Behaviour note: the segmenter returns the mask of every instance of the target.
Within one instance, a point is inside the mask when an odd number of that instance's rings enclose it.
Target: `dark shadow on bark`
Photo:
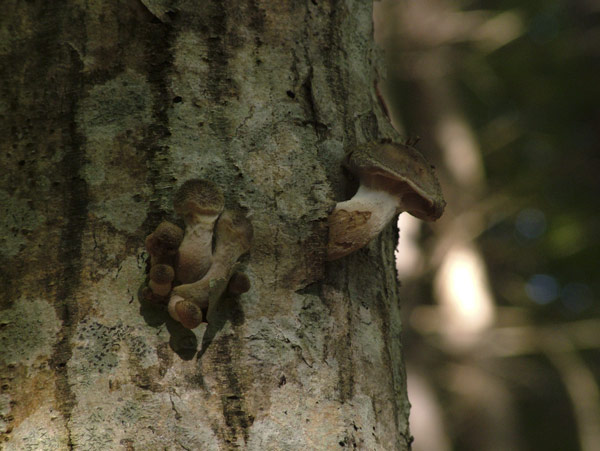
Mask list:
[[[141,292],[148,282],[146,279],[139,288],[138,293],[138,299],[140,306],[140,313],[148,325],[155,328],[165,325],[170,335],[169,344],[172,350],[184,360],[191,360],[195,356],[197,348],[198,341],[194,333],[170,317],[165,306],[160,305],[156,305],[144,299]]]
[[[208,324],[202,340],[202,347],[198,353],[197,358],[200,360],[217,335],[223,328],[228,319],[231,321],[233,326],[239,326],[243,324],[245,320],[244,314],[239,302],[239,296],[225,295],[214,306],[210,305],[206,316]]]

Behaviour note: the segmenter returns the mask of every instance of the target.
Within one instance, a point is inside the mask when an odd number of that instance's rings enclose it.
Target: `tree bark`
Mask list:
[[[379,107],[374,86],[379,59],[372,38],[372,6],[365,0],[325,1],[210,0],[28,1],[4,1],[0,26],[1,124],[0,236],[2,273],[0,324],[1,360],[0,430],[6,450],[109,449],[269,450],[338,449],[408,450],[408,409],[400,334],[401,327],[394,264],[395,231],[393,225],[366,248],[333,264],[324,261],[327,238],[327,216],[337,201],[349,198],[353,188],[340,167],[344,146],[394,135]],[[138,296],[147,275],[144,239],[162,219],[180,223],[172,210],[172,194],[182,182],[192,177],[212,180],[224,189],[227,207],[247,210],[255,230],[253,246],[243,266],[253,285],[249,293],[220,300],[211,323],[189,331],[170,319],[166,310],[150,306]]]

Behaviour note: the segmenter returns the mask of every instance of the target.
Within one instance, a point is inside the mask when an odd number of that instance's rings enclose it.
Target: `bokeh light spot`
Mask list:
[[[515,226],[516,230],[521,237],[532,240],[538,238],[543,235],[546,230],[546,218],[544,213],[538,209],[528,208],[520,211],[515,221]]]
[[[555,278],[546,274],[534,274],[525,285],[525,290],[527,294],[532,300],[538,304],[547,304],[557,299],[559,294],[559,285]]]

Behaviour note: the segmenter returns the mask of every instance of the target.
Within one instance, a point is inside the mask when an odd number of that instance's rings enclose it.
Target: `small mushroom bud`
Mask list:
[[[153,293],[162,296],[166,296],[170,293],[175,274],[173,269],[171,266],[164,264],[158,264],[151,267],[149,275],[150,279],[149,286]]]
[[[225,211],[218,220],[216,226],[216,245],[212,265],[206,274],[199,280],[193,283],[181,285],[173,289],[171,299],[179,297],[190,301],[202,309],[208,308],[209,301],[218,299],[224,292],[231,276],[235,269],[238,259],[249,250],[253,236],[253,230],[251,222],[240,212]]]
[[[168,306],[168,310],[171,317],[182,324],[185,328],[192,329],[196,327],[202,322],[203,316],[200,308],[193,303],[178,296],[171,296]]]
[[[186,225],[184,237],[179,247],[179,251],[175,269],[177,278],[181,283],[189,283],[199,280],[209,269],[212,259],[212,237],[215,222],[224,208],[224,196],[219,187],[210,181],[193,179],[185,182],[176,193],[174,201],[174,209],[183,219]]]
[[[184,234],[182,229],[176,225],[166,221],[158,225],[155,231],[146,238],[145,243],[146,248],[151,256],[151,266],[162,263],[173,266],[175,262],[176,255]]]
[[[247,275],[243,273],[239,272],[235,272],[231,277],[227,286],[227,292],[233,295],[237,295],[245,293],[249,290],[251,286],[250,281]]]
[[[328,219],[329,227],[328,260],[335,260],[345,256],[363,247],[379,234],[392,218],[405,211],[418,218],[428,221],[434,221],[442,215],[445,204],[439,183],[433,168],[417,150],[407,145],[386,141],[368,143],[351,148],[347,154],[344,164],[348,169],[359,177],[360,185],[356,194],[349,200],[338,203]]]

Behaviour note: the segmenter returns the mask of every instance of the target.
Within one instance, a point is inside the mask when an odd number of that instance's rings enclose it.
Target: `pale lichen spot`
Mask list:
[[[58,332],[60,328],[60,322],[56,316],[55,310],[47,301],[40,299],[30,299],[23,297],[14,302],[12,308],[0,311],[0,350],[0,365],[17,364],[33,365],[39,357],[52,355]]]
[[[15,427],[11,434],[11,438],[8,442],[3,444],[5,451],[16,451],[29,450],[50,451],[69,448],[69,435],[62,421],[56,421],[60,416],[60,411],[51,405],[44,404],[28,415],[26,419]]]
[[[136,201],[131,192],[108,199],[101,202],[93,203],[90,207],[90,211],[100,219],[109,222],[116,228],[124,232],[133,233],[142,225],[146,217],[148,205],[145,203]]]
[[[115,139],[123,135],[139,132],[152,122],[152,90],[145,77],[132,71],[126,71],[113,79],[92,88],[87,96],[80,102],[76,117],[77,126],[86,137],[86,155],[87,163],[82,169],[82,174],[87,183],[93,186],[103,183],[105,179],[104,173],[116,151]]]

